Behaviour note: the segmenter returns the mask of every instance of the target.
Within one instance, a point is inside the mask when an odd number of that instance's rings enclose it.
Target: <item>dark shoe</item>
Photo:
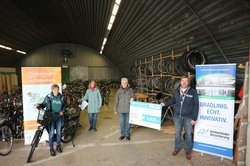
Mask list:
[[[175,150],[172,152],[172,156],[176,156],[180,151],[181,150]]]
[[[97,129],[96,128],[92,129],[96,132],[97,132]]]
[[[121,136],[120,135],[119,140],[123,140],[125,137],[126,136]]]
[[[186,158],[187,160],[191,160],[192,156],[191,158],[191,153],[186,153]]]
[[[57,147],[56,148],[59,153],[62,153],[61,145],[57,145]]]
[[[130,141],[130,136],[128,136],[127,135],[126,140]]]
[[[54,150],[55,149],[50,149],[50,152],[51,156],[56,156],[56,154]]]
[[[92,130],[92,127],[91,127],[87,130],[90,131]]]

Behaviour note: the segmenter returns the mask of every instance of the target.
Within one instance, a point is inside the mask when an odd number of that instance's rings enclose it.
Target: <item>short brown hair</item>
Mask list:
[[[185,78],[189,79],[189,77],[185,75],[180,77],[182,78],[179,80],[183,80],[181,79]]]
[[[188,83],[190,83],[190,77],[186,75],[183,76],[182,75],[180,81],[185,78],[187,78],[188,79]]]
[[[59,91],[59,86],[57,84],[53,84],[51,87],[51,91],[52,90],[56,88],[58,88]]]

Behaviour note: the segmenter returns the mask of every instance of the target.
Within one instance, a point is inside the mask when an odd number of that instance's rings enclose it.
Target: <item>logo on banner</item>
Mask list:
[[[197,133],[197,135],[204,136],[209,136],[209,129],[200,129]]]
[[[26,76],[27,79],[31,79],[33,76],[33,72],[28,72],[27,71]]]

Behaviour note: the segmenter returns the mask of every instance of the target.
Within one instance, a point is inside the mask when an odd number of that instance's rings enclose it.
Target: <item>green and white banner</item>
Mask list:
[[[233,139],[234,117],[234,103],[235,93],[236,71],[236,64],[218,64],[214,65],[196,65],[196,87],[199,97],[199,113],[197,121],[195,126],[194,137],[194,150],[223,157],[226,158],[233,159]]]

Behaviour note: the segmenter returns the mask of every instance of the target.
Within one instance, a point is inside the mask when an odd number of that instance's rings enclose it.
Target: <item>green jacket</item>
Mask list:
[[[100,109],[102,105],[102,99],[99,89],[95,88],[93,92],[91,89],[89,89],[87,90],[82,100],[88,100],[88,113],[96,113],[100,112]]]
[[[135,98],[133,89],[129,87],[125,88],[125,89],[121,87],[122,88],[119,88],[116,94],[115,100],[114,109],[115,112],[124,113],[129,113],[130,109],[130,102],[131,98]]]

